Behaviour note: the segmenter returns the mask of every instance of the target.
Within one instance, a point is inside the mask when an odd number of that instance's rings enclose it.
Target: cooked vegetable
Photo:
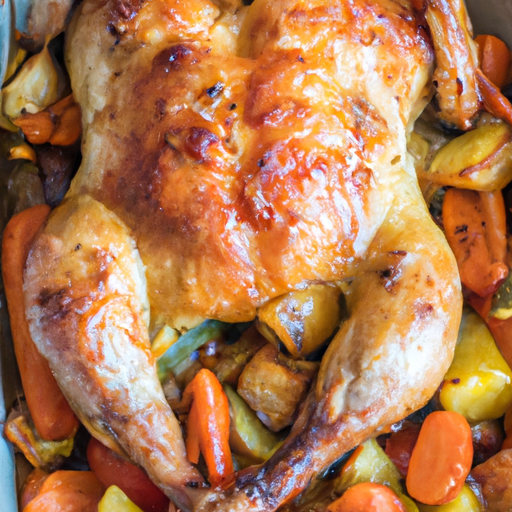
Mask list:
[[[512,372],[500,353],[487,327],[480,317],[474,312],[466,311],[463,316],[459,333],[459,338],[455,351],[454,359],[445,377],[440,394],[440,402],[446,410],[455,411],[464,416],[468,421],[473,423],[501,417],[512,404]]]
[[[104,488],[93,473],[89,471],[58,471],[48,476],[43,483],[37,496],[24,508],[23,512],[80,512],[97,510],[98,505],[104,492]]]
[[[407,422],[401,429],[396,432],[392,433],[390,437],[386,440],[385,453],[395,465],[402,477],[406,477],[412,452],[417,440],[421,426],[417,423]]]
[[[486,110],[495,117],[504,121],[509,125],[512,125],[512,106],[507,98],[501,93],[499,88],[492,83],[483,73],[480,69],[476,69],[475,74],[479,92],[482,98]]]
[[[242,333],[238,341],[224,348],[221,356],[218,362],[212,370],[215,374],[221,383],[227,383],[235,387],[238,385],[238,381],[241,374],[249,360],[266,344],[266,340],[256,329],[254,325]]]
[[[202,369],[187,387],[184,393],[184,401],[191,400],[191,407],[187,424],[188,435],[186,441],[188,459],[192,462],[199,463],[199,450],[204,457],[208,470],[210,483],[215,486],[219,484],[233,473],[234,469],[229,442],[229,403],[220,383],[213,373],[206,369]]]
[[[130,500],[145,512],[166,512],[169,504],[169,500],[161,490],[155,486],[143,471],[138,467],[124,459],[92,437],[87,448],[87,459],[91,469],[105,488],[113,486],[117,486]],[[115,508],[105,509],[115,511]]]
[[[14,413],[14,417],[10,417],[5,424],[4,431],[7,438],[10,441],[19,449],[33,466],[49,470],[55,469],[61,465],[66,457],[70,456],[73,448],[73,438],[56,441],[48,441],[41,438],[27,417],[23,414]]]
[[[281,341],[291,355],[295,358],[308,356],[322,346],[333,334],[339,325],[342,318],[343,311],[340,300],[341,290],[336,286],[326,284],[310,285],[306,290],[291,292],[268,302],[258,310],[258,328],[265,338],[277,346]]]
[[[50,474],[39,468],[35,468],[29,475],[24,482],[19,502],[20,508],[23,511],[26,505],[39,494],[41,488],[44,482],[49,475]]]
[[[293,360],[279,353],[275,346],[268,344],[260,350],[246,366],[239,379],[237,391],[242,398],[247,402],[252,409],[258,412],[258,416],[265,425],[272,430],[277,432],[292,423],[297,409],[306,396],[310,385],[318,369],[318,363]]]
[[[41,144],[48,143],[59,146],[66,146],[75,143],[81,135],[81,111],[79,106],[75,102],[71,94],[41,111],[36,113],[25,113],[17,118],[14,122],[16,126],[20,127],[28,141],[34,144]]]
[[[473,447],[474,452],[473,459],[473,466],[481,464],[500,451],[504,438],[503,428],[500,421],[496,420],[491,420],[478,423],[472,427]]]
[[[406,510],[394,492],[386,486],[380,484],[365,482],[356,485],[347,490],[342,497],[333,503],[327,508],[327,512],[406,512]]]
[[[20,144],[22,145],[11,147],[9,157],[10,160],[21,159],[28,160],[33,163],[37,163],[37,158],[35,152],[33,148],[27,144]]]
[[[494,512],[510,512],[512,509],[512,487],[510,483],[512,480],[512,450],[508,449],[502,451],[484,463],[474,468],[471,473],[472,477],[480,484],[482,493],[487,503],[487,510]]]
[[[161,382],[164,382],[167,374],[174,372],[179,365],[188,359],[193,352],[210,340],[221,336],[229,327],[228,325],[218,321],[212,320],[207,320],[197,327],[185,333],[158,359],[157,363],[158,375]]]
[[[501,283],[508,276],[508,266],[504,263],[506,255],[506,220],[504,203],[501,191],[493,192],[478,192],[456,189],[451,189],[446,192],[443,204],[443,219],[446,236],[457,260],[462,283],[472,291],[483,297],[496,291]]]
[[[422,504],[418,504],[419,512],[481,512],[483,509],[477,497],[468,485],[464,485],[458,496],[452,501],[446,504],[439,506],[431,506]]]
[[[144,512],[143,510],[133,503],[119,487],[112,485],[107,490],[98,505],[98,512]]]
[[[509,72],[511,60],[511,54],[506,44],[500,39],[491,35],[479,35],[475,40],[478,46],[479,53],[480,67],[484,74],[500,89],[505,86]]]
[[[228,385],[224,385],[224,390],[229,401],[230,407],[231,422],[230,435],[230,445],[234,453],[243,457],[251,464],[259,463],[265,461],[279,442],[279,437],[267,429],[258,418],[256,414],[238,394]]]
[[[45,205],[39,205],[24,211],[11,219],[4,232],[2,244],[2,275],[9,308],[9,315],[16,357],[28,406],[36,428],[43,439],[55,441],[72,437],[78,428],[79,423],[61,392],[50,370],[48,363],[38,351],[30,335],[25,315],[23,289],[23,269],[32,240],[48,216],[50,208]]]
[[[502,320],[506,320],[512,316],[512,275],[509,274],[496,293],[492,300],[492,307],[489,313],[490,316]]]
[[[473,452],[471,429],[465,418],[456,412],[444,411],[435,411],[427,416],[423,424],[417,441],[412,453],[406,480],[407,491],[413,498],[425,504],[432,505],[442,505],[455,499],[461,491],[472,464]]]
[[[422,180],[426,180],[435,183],[439,186],[452,186],[467,189],[483,191],[491,191],[501,189],[512,180],[512,129],[506,123],[494,123],[483,125],[452,140],[437,152],[428,170],[419,173],[418,177]]]
[[[12,119],[16,119],[26,112],[34,114],[43,110],[62,98],[68,86],[62,71],[51,54],[47,45],[42,51],[28,59],[12,82],[2,90],[3,106],[3,112]]]
[[[164,354],[179,338],[179,332],[172,328],[167,325],[164,325],[152,341],[151,350],[156,359]]]

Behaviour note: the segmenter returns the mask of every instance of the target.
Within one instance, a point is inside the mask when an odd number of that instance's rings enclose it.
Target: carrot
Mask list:
[[[408,493],[415,499],[428,505],[440,505],[450,502],[458,496],[470,471],[473,457],[473,449],[471,429],[466,419],[458,413],[450,411],[436,411],[427,416],[422,426],[418,439],[411,456],[406,482]]]
[[[357,484],[346,491],[343,496],[330,505],[327,509],[327,512],[406,512],[406,510],[395,493],[387,487],[380,484],[366,482]]]
[[[43,484],[49,475],[48,473],[39,468],[35,468],[29,475],[25,481],[23,487],[20,500],[20,510],[23,510],[28,503],[38,495]]]
[[[443,221],[447,240],[457,260],[462,283],[470,290],[483,297],[496,291],[508,274],[508,266],[504,263],[506,255],[506,216],[503,198],[501,191],[491,192],[478,192],[469,190],[449,189],[446,193],[443,205]]]
[[[508,99],[502,94],[499,88],[490,81],[480,69],[476,69],[475,74],[479,95],[483,101],[485,109],[495,117],[504,121],[512,126],[512,106]]]
[[[187,450],[189,461],[197,463],[199,455],[198,446],[203,455],[208,469],[210,483],[215,486],[219,484],[233,473],[233,464],[229,441],[229,404],[221,385],[215,376],[210,370],[202,369],[188,385],[184,393],[184,400],[191,399],[192,403],[187,424],[188,433],[187,440]]]
[[[92,472],[88,471],[61,471],[50,474],[44,481],[37,496],[31,500],[22,512],[86,512],[97,510],[98,504],[105,490],[103,486]]]
[[[475,40],[478,46],[480,61],[480,67],[484,74],[500,89],[506,84],[508,74],[511,61],[511,55],[507,46],[503,41],[496,37],[491,35],[479,35]]]
[[[38,230],[48,216],[51,209],[46,205],[39,205],[22,212],[11,219],[5,229],[2,245],[2,273],[7,301],[16,357],[28,407],[37,430],[43,439],[53,441],[65,439],[73,436],[79,425],[78,421],[61,392],[52,374],[47,361],[39,352],[30,335],[25,315],[23,289],[23,271],[30,245]]]
[[[72,144],[77,141],[81,134],[81,111],[79,106],[75,103],[72,95],[70,95],[44,110],[35,114],[26,114],[13,121],[16,126],[20,127],[28,141],[34,144],[43,144],[49,142],[50,144],[63,146]]]

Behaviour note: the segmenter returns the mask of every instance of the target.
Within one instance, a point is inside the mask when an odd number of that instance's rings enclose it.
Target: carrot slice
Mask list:
[[[215,486],[219,484],[233,473],[233,464],[229,441],[229,403],[221,385],[216,377],[210,370],[202,369],[187,387],[184,393],[184,401],[192,397],[192,403],[187,424],[188,432],[187,445],[189,461],[198,462],[197,443],[205,460],[208,469],[210,483]]]
[[[512,126],[512,106],[508,99],[503,95],[498,87],[490,80],[486,76],[480,69],[476,69],[475,73],[479,93],[483,101],[485,109],[495,117],[504,121]]]
[[[447,240],[457,260],[462,283],[470,290],[483,297],[496,291],[508,274],[508,266],[504,263],[506,255],[506,218],[504,202],[501,191],[491,192],[478,192],[469,190],[449,189],[446,193],[443,205],[443,221]]]
[[[390,489],[384,485],[367,482],[357,484],[346,491],[343,496],[330,505],[327,509],[327,512],[406,512],[406,510],[395,493]]]
[[[506,84],[508,74],[511,61],[511,54],[506,44],[500,39],[491,35],[479,35],[475,40],[478,46],[480,59],[480,67],[484,74],[500,89]]]
[[[103,486],[92,472],[88,471],[61,471],[50,474],[46,479],[42,485],[38,495],[28,503],[22,512],[85,512],[97,510],[98,504],[105,490]]]
[[[427,416],[422,426],[418,439],[411,456],[406,482],[407,490],[413,498],[428,505],[440,505],[450,502],[458,496],[470,471],[473,457],[473,449],[471,429],[466,419],[458,413],[449,411],[436,411]]]
[[[65,439],[74,435],[79,425],[78,421],[59,388],[45,358],[40,354],[31,337],[26,320],[23,291],[23,272],[30,245],[37,232],[49,215],[50,209],[47,205],[37,205],[14,216],[8,223],[4,233],[2,245],[2,273],[7,301],[16,357],[28,407],[37,430],[43,439],[54,441]]]

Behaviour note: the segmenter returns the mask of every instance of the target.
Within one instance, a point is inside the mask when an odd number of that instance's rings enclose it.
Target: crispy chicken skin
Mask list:
[[[456,264],[443,237],[431,221],[418,188],[405,142],[413,121],[431,96],[434,51],[416,10],[409,0],[256,0],[249,9],[233,0],[212,3],[208,0],[85,0],[80,6],[67,33],[67,61],[75,97],[83,110],[83,163],[63,204],[52,215],[29,256],[25,278],[27,311],[32,334],[72,406],[94,435],[131,458],[184,510],[273,511],[300,493],[317,473],[355,445],[423,405],[435,391],[452,358],[462,306]],[[178,329],[191,328],[207,317],[232,322],[252,320],[265,301],[312,282],[347,281],[349,316],[323,358],[317,383],[287,442],[264,466],[243,471],[228,488],[205,490],[199,473],[187,461],[178,423],[164,400],[149,349],[148,328],[166,323]]]

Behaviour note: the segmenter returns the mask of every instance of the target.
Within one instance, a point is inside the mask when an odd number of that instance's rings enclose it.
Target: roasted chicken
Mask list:
[[[463,2],[395,0],[257,0],[248,8],[236,0],[83,0],[67,32],[66,57],[75,97],[83,114],[82,165],[63,204],[54,211],[29,255],[25,276],[26,309],[32,336],[77,415],[94,436],[139,464],[182,510],[273,511],[299,494],[318,473],[350,449],[425,404],[440,383],[453,355],[462,304],[457,266],[443,236],[431,220],[418,187],[406,140],[414,121],[433,94],[434,52],[444,51],[438,70],[438,94],[453,94],[441,104],[443,120],[467,129],[480,103],[468,88],[458,100],[458,72],[471,89],[473,66],[469,37],[455,56],[431,40],[425,20],[437,20],[431,36],[436,39],[466,31]],[[165,323],[183,332],[208,318],[230,322],[253,321],[260,307],[274,297],[321,282],[343,282],[350,314],[323,357],[319,375],[287,442],[262,466],[245,469],[228,485],[209,490],[199,472],[187,460],[180,427],[164,398],[149,348],[149,330]]]

